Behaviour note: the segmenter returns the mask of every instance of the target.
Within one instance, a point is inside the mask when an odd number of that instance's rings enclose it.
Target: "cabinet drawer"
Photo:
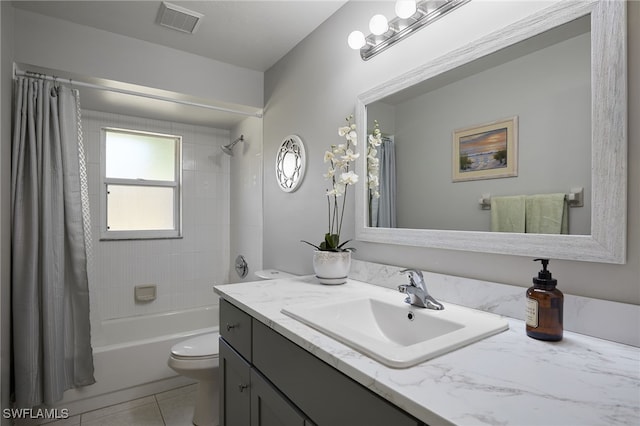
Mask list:
[[[351,426],[356,425],[379,426],[416,426],[422,423],[306,351],[258,321],[254,319],[253,330],[253,364],[259,370],[284,394],[319,426]]]
[[[220,335],[239,353],[246,359],[251,361],[251,335],[252,319],[253,318],[224,299],[220,299]]]

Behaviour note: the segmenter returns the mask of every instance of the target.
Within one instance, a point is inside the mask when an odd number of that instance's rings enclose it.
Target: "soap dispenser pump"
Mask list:
[[[533,261],[541,261],[543,269],[539,271],[538,276],[533,278],[533,286],[528,289],[526,293],[526,331],[528,336],[536,339],[548,341],[558,341],[562,339],[563,331],[563,293],[556,288],[557,280],[552,278],[551,272],[547,270],[549,259],[536,259]]]

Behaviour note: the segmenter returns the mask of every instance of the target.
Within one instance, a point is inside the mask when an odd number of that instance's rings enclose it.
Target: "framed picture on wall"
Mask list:
[[[453,133],[452,178],[453,182],[498,178],[512,177],[517,176],[517,163],[518,117],[514,116],[506,119],[456,130]]]

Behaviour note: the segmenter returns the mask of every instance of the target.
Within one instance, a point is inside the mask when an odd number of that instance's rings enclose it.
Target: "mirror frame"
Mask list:
[[[355,238],[360,241],[478,252],[621,264],[626,263],[627,209],[627,25],[626,2],[602,0],[584,1],[560,1],[502,29],[386,82],[358,96],[356,103],[356,122],[362,145],[366,146],[367,124],[366,105],[406,88],[568,22],[589,14],[591,18],[591,99],[592,123],[591,136],[592,176],[591,235],[555,235],[398,228],[376,228],[368,226],[368,191],[365,179],[360,179],[356,193],[356,219]],[[366,155],[361,155],[357,165],[359,175],[366,176]]]

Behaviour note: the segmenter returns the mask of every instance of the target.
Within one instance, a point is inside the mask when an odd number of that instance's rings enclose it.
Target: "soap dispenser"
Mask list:
[[[562,339],[563,331],[563,293],[556,288],[557,280],[552,278],[551,272],[547,270],[549,259],[536,259],[533,261],[540,261],[543,268],[533,280],[534,285],[527,290],[526,295],[526,331],[528,336],[536,339],[548,341],[558,341]]]

